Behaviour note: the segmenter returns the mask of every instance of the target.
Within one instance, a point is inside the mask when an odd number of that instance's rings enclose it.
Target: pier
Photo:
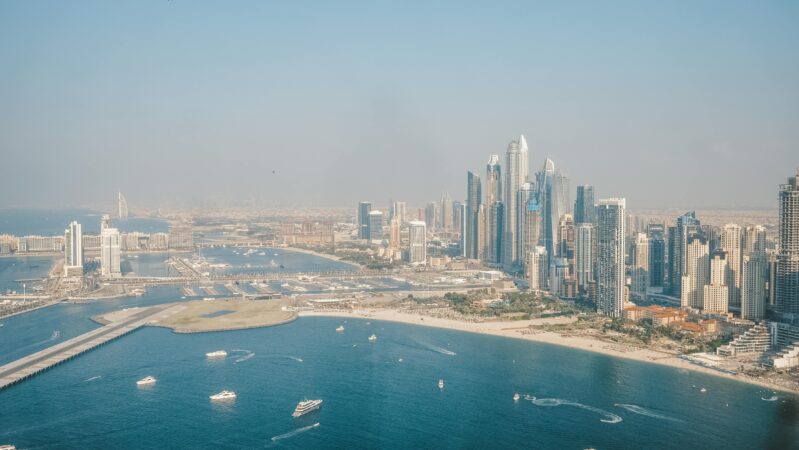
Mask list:
[[[143,310],[133,309],[130,315],[78,336],[7,364],[0,367],[0,391],[10,386],[97,347],[138,329],[147,324],[167,317],[182,309],[181,305],[161,305],[143,308]]]

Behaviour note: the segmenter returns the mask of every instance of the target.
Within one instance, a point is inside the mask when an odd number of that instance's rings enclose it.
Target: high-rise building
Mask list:
[[[552,213],[557,202],[553,203],[553,193],[552,189],[555,172],[555,168],[554,163],[551,159],[547,158],[541,171],[536,174],[536,181],[538,192],[538,200],[542,210],[542,217],[540,233],[540,244],[546,248],[549,259],[556,257],[556,249],[554,244],[557,239],[557,227],[559,218],[553,220],[553,214],[557,214],[557,212]]]
[[[681,278],[681,306],[699,309],[703,309],[703,299],[704,287],[707,283],[709,268],[709,246],[706,238],[700,232],[696,232],[686,237],[685,255],[683,259],[685,266],[685,271]]]
[[[665,228],[663,224],[649,224],[647,227],[647,236],[649,240],[649,287],[663,289],[665,280]]]
[[[461,238],[463,237],[463,230],[465,223],[464,219],[465,213],[465,204],[460,201],[451,201],[452,220],[452,227],[450,231],[453,231],[460,234]]]
[[[358,238],[366,240],[370,239],[369,220],[369,215],[372,207],[371,202],[363,201],[359,203],[357,219],[358,231]]]
[[[501,202],[502,197],[501,170],[498,155],[490,155],[489,160],[486,166],[484,221],[485,225],[484,232],[484,261],[490,263],[500,263],[502,260],[497,260],[498,256],[501,252],[496,246],[502,244],[497,240],[500,239],[503,231],[501,228],[497,229],[494,226],[501,226],[502,222],[501,219],[497,221],[493,214],[495,202]]]
[[[401,240],[401,221],[400,216],[394,216],[390,221],[389,246],[389,248],[396,250],[400,248]]]
[[[751,254],[757,254],[765,256],[766,252],[766,232],[764,227],[760,225],[755,226],[750,226],[743,229],[742,242],[742,255]]]
[[[626,201],[622,198],[600,199],[597,208],[597,267],[596,271],[597,287],[597,312],[613,317],[621,317],[624,306],[625,278],[625,217]]]
[[[646,299],[647,289],[649,286],[650,262],[650,244],[648,236],[644,233],[637,233],[634,243],[634,248],[632,266],[632,280],[631,293],[634,298],[639,299]]]
[[[778,312],[786,318],[795,318],[799,313],[799,169],[797,169],[796,175],[788,178],[787,184],[781,185],[779,193],[779,248],[777,256],[776,279],[776,292],[775,305]]]
[[[448,193],[445,193],[442,197],[441,201],[440,212],[440,228],[445,231],[451,231],[454,225],[452,211],[453,213],[452,205],[452,201]]]
[[[503,228],[504,212],[503,210],[504,206],[502,201],[496,201],[489,205],[488,216],[488,221],[489,237],[487,246],[488,250],[487,258],[489,262],[496,264],[501,264],[503,260],[502,258],[503,244]]]
[[[398,218],[400,226],[404,225],[408,220],[406,214],[406,202],[394,201],[393,200],[391,210],[391,215],[390,219]]]
[[[584,295],[588,294],[588,284],[595,281],[596,241],[595,224],[584,222],[576,225],[575,234],[575,273],[580,293]]]
[[[485,187],[486,193],[485,200],[487,205],[491,205],[496,201],[502,201],[501,168],[499,164],[499,155],[490,155],[486,168],[486,180]]]
[[[121,276],[120,263],[120,234],[117,228],[104,228],[101,233],[100,237],[101,241],[101,275],[105,277],[117,277]]]
[[[720,248],[726,253],[727,271],[728,271],[726,284],[730,295],[729,302],[729,306],[736,307],[740,307],[741,303],[740,293],[742,269],[741,267],[742,249],[742,230],[740,226],[736,224],[725,224],[721,231],[720,240]]]
[[[741,294],[741,318],[753,320],[762,320],[765,316],[766,292],[765,261],[765,253],[761,254],[755,253],[748,253],[743,256],[742,261]]]
[[[538,245],[541,214],[540,207],[537,201],[537,195],[531,183],[523,183],[517,194],[517,205],[519,209],[519,214],[520,222],[517,227],[519,237],[518,242],[519,247],[517,251],[519,255],[526,255]],[[519,261],[526,264],[526,256],[524,261]]]
[[[409,224],[409,263],[423,264],[426,260],[426,226],[425,222],[419,221],[411,221]]]
[[[728,282],[730,273],[728,263],[728,256],[724,251],[716,250],[710,258],[710,274],[709,283],[703,287],[703,311],[710,312],[727,313],[729,309],[729,289]]]
[[[669,263],[671,267],[670,274],[670,283],[672,295],[681,295],[682,291],[681,287],[682,277],[686,272],[685,256],[687,241],[688,237],[701,231],[701,225],[694,211],[690,211],[677,218],[673,236],[674,241],[670,243]]]
[[[537,246],[527,254],[527,260],[525,265],[526,275],[530,289],[537,291],[547,289],[548,271],[548,258],[546,254],[546,249],[542,246]]]
[[[103,230],[111,227],[111,222],[110,215],[106,214],[101,215],[100,230],[101,234]]]
[[[465,244],[465,257],[473,259],[477,259],[481,251],[479,244],[480,241],[479,226],[481,199],[481,182],[479,177],[473,171],[468,171],[467,176],[467,189],[466,212],[465,237],[463,240]]]
[[[594,187],[591,185],[582,185],[577,187],[574,214],[574,218],[575,224],[588,223],[596,223],[596,214],[594,202]]]
[[[368,216],[369,230],[369,241],[381,241],[383,236],[383,215],[382,211],[376,210],[370,211]]]
[[[504,198],[506,202],[504,206],[504,231],[503,241],[504,249],[503,254],[504,264],[508,269],[519,265],[521,257],[518,253],[520,236],[518,228],[520,220],[520,213],[517,200],[517,194],[522,184],[528,181],[528,148],[524,135],[509,143],[506,153]]]
[[[73,221],[65,231],[64,244],[65,255],[64,270],[65,276],[82,276],[83,264],[82,228],[80,223]]]
[[[122,220],[126,220],[129,216],[128,205],[126,199],[122,194],[121,191],[118,191],[118,218]]]
[[[428,223],[431,231],[436,229],[436,224],[439,222],[438,217],[438,211],[440,207],[437,202],[429,202],[425,208],[424,221],[427,225]]]
[[[572,214],[566,213],[561,215],[558,226],[558,240],[559,246],[557,252],[560,257],[565,259],[568,263],[570,276],[574,274],[575,242],[575,226]]]

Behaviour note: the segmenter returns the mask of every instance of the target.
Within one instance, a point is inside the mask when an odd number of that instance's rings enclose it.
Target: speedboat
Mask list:
[[[209,396],[210,399],[215,401],[222,400],[228,400],[235,399],[236,397],[236,392],[224,390],[220,392],[220,393]]]
[[[343,332],[345,329],[343,325],[341,325],[335,329],[337,330],[335,331],[339,332]]]
[[[215,358],[226,357],[228,353],[224,350],[219,350],[215,351],[206,353],[206,357],[211,358]]]
[[[444,381],[443,379],[439,379],[438,384],[439,389],[443,389],[444,387]]]
[[[373,334],[367,339],[371,342],[376,342],[377,340],[377,336],[374,334]]]
[[[520,397],[520,394],[519,393],[515,393],[513,397],[514,402],[519,401]]]
[[[703,387],[700,390],[701,393],[703,393],[707,392],[707,389]]]
[[[152,376],[148,376],[136,382],[136,384],[140,386],[155,384],[157,380]]]
[[[323,400],[319,399],[315,400],[307,400],[307,399],[298,403],[294,411],[291,416],[296,418],[309,413],[320,408]]]

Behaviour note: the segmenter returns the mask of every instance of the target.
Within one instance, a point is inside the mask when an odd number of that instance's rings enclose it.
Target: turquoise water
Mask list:
[[[772,403],[760,399],[773,395],[757,387],[705,375],[532,342],[378,321],[348,320],[344,334],[333,331],[343,320],[331,318],[303,318],[284,326],[228,332],[182,335],[158,328],[144,328],[0,393],[0,441],[13,443],[20,448],[378,448],[695,448],[797,448],[799,441],[799,398],[782,394]],[[297,402],[305,397],[325,399],[321,410],[296,420],[289,416]],[[224,389],[236,390],[238,397],[233,403],[213,404],[207,397]],[[149,374],[158,378],[157,384],[149,389],[136,388],[135,381]],[[220,361],[208,361],[203,353],[225,348],[230,356]],[[513,392],[535,396],[535,400],[512,401]],[[367,336],[376,332],[379,341],[370,345]],[[438,378],[446,379],[443,391],[436,386]],[[703,395],[690,386],[707,387]]]
[[[83,233],[99,233],[99,224],[102,213],[84,209],[47,210],[43,209],[0,209],[0,234],[12,234],[17,236],[34,235],[53,236],[63,234],[69,223],[75,220],[82,224]],[[126,220],[112,219],[112,224],[123,232],[138,231],[149,233],[168,231],[168,223],[164,220],[152,218],[130,218]]]
[[[258,274],[265,273],[269,274],[302,272],[350,271],[354,271],[359,268],[350,264],[313,255],[284,249],[264,247],[257,248],[217,247],[202,250],[202,256],[212,263],[227,263],[231,267],[215,269],[213,273],[220,274]]]
[[[50,256],[25,256],[21,257],[4,257],[0,258],[0,293],[11,291],[23,292],[23,282],[18,282],[15,280],[20,280],[35,279],[39,280],[47,276],[54,263],[56,257]],[[26,281],[27,292],[33,292],[33,285],[38,284],[37,282]]]

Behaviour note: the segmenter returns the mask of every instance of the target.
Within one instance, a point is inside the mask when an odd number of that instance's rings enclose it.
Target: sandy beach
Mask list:
[[[796,390],[740,375],[727,374],[713,369],[693,364],[680,358],[675,354],[622,344],[607,342],[583,336],[568,336],[553,332],[530,330],[528,326],[537,325],[568,323],[574,320],[569,318],[551,318],[511,321],[470,322],[424,316],[386,309],[370,309],[351,312],[337,311],[304,311],[299,313],[299,317],[336,317],[380,320],[484,334],[551,344],[648,363],[658,364],[674,368],[703,373],[748,383],[779,391],[797,394]]]

